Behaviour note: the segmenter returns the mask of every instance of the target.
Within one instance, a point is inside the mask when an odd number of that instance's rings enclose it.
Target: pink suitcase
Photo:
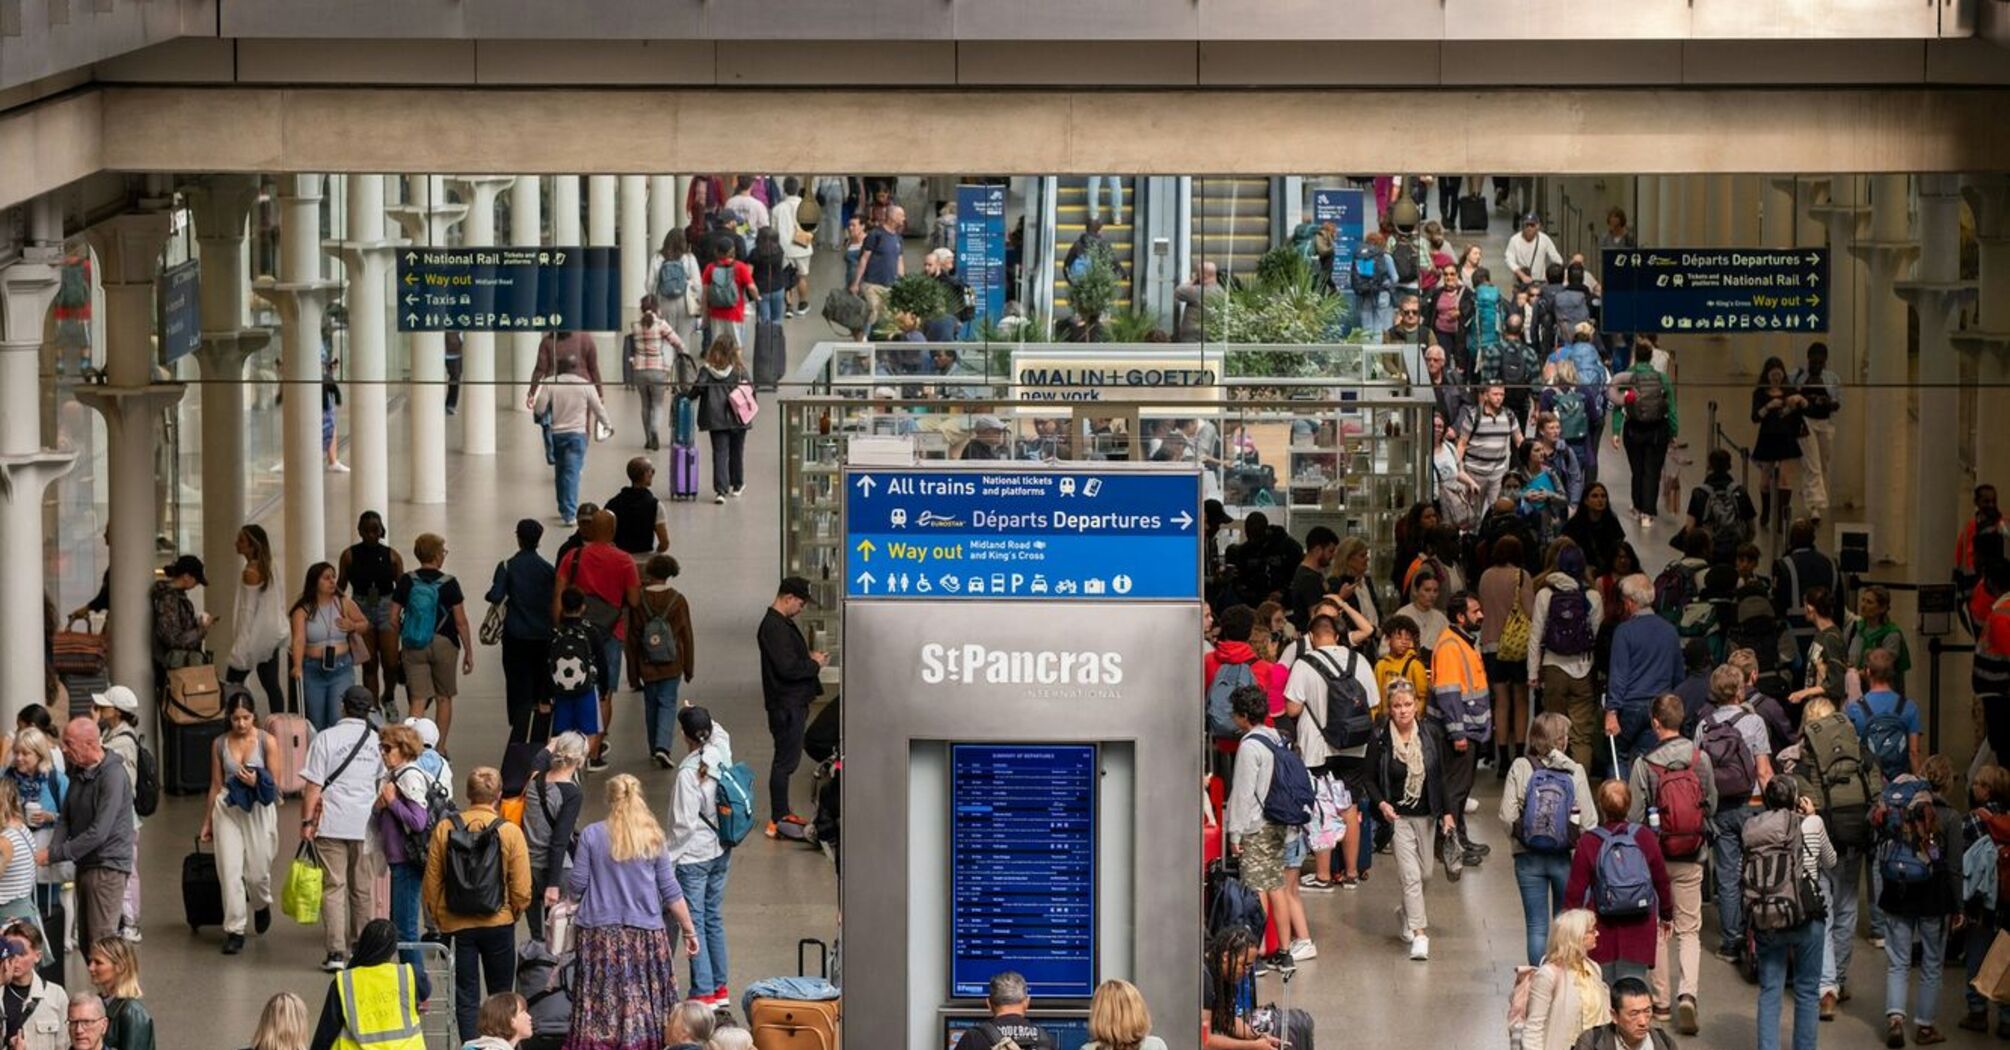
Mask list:
[[[301,775],[313,735],[312,727],[303,715],[283,713],[267,716],[264,727],[275,739],[278,745],[278,763],[271,771],[275,784],[282,795],[297,796],[305,789]]]

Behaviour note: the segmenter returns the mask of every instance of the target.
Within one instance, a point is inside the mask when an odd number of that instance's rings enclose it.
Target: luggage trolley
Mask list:
[[[421,968],[431,985],[431,995],[425,1012],[420,1015],[421,1036],[427,1050],[457,1050],[462,1043],[456,1039],[455,958],[450,945],[434,941],[422,940],[398,943],[399,953],[414,952],[419,956]]]

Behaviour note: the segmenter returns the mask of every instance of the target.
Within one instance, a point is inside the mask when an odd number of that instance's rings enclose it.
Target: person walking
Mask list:
[[[214,843],[217,869],[223,897],[225,938],[222,953],[235,955],[243,950],[248,916],[255,922],[255,933],[264,934],[271,924],[271,872],[278,842],[278,791],[271,772],[281,761],[277,739],[256,725],[255,710],[247,694],[235,693],[224,698],[224,715],[229,727],[213,748],[210,784],[199,841]]]
[[[686,231],[680,227],[667,231],[654,261],[651,290],[657,301],[658,316],[668,321],[680,337],[701,338],[702,309],[697,292],[701,279],[701,271]]]
[[[1808,400],[1804,393],[1789,382],[1784,364],[1779,357],[1769,357],[1762,366],[1760,381],[1751,396],[1751,421],[1759,427],[1750,457],[1761,466],[1761,521],[1767,534],[1783,528],[1789,520],[1793,477],[1792,465],[1802,458],[1801,443]]]
[[[665,833],[648,806],[639,781],[630,774],[616,774],[606,785],[607,817],[584,828],[565,880],[565,893],[578,899],[576,972],[567,1050],[660,1050],[664,1018],[678,998],[667,920],[676,922],[684,953],[694,956],[702,946],[675,874]]]
[[[547,383],[533,382],[533,390],[526,407],[536,415],[549,415],[550,439],[553,453],[555,494],[558,516],[562,525],[572,527],[578,508],[579,482],[584,470],[590,428],[597,425],[604,436],[612,437],[614,428],[594,383],[581,373],[579,359],[571,353],[561,352],[555,359],[555,373]]]
[[[1962,817],[1947,800],[1953,783],[1953,769],[1945,755],[1932,755],[1923,763],[1920,776],[1926,783],[1902,809],[1891,809],[1881,795],[1872,818],[1883,829],[1889,844],[1879,858],[1883,884],[1876,903],[1885,914],[1886,994],[1885,998],[1886,1046],[1904,1047],[1908,997],[1915,946],[1919,949],[1920,988],[1912,1010],[1913,1042],[1920,1046],[1946,1041],[1935,1025],[1948,933],[1947,917],[1963,910],[1961,859],[1968,845]],[[1834,866],[1833,849],[1824,851],[1825,866]],[[1913,864],[1900,863],[1909,852]],[[1813,814],[1810,802],[1804,811]]]
[[[766,827],[766,836],[776,838],[779,823],[805,823],[789,806],[789,781],[800,762],[809,705],[821,692],[820,676],[828,658],[825,653],[810,648],[793,621],[804,609],[815,602],[808,579],[798,576],[784,577],[759,626],[756,637],[760,655],[763,699],[774,749],[768,781],[771,818]]]
[[[497,809],[501,793],[500,772],[484,765],[471,770],[465,782],[467,808],[434,823],[424,864],[422,899],[442,932],[452,940],[455,956],[455,1001],[459,1031],[465,1040],[474,1034],[482,989],[491,996],[511,990],[515,968],[515,926],[531,900],[531,872],[524,835],[518,825],[502,819]],[[482,841],[491,834],[497,841],[492,855]]]
[[[1590,910],[1578,908],[1560,912],[1544,926],[1545,951],[1532,966],[1525,1020],[1514,1043],[1515,1050],[1573,1050],[1580,1035],[1610,1020],[1607,985],[1598,966],[1589,959],[1601,936],[1596,917]]]
[[[787,316],[786,297],[794,282],[778,231],[772,225],[757,232],[748,260],[757,294],[755,301],[757,321],[761,323],[778,323]]]
[[[1629,977],[1612,983],[1610,997],[1611,1021],[1588,1030],[1581,1034],[1573,1050],[1674,1050],[1674,1042],[1665,1031],[1654,1023],[1651,991],[1643,980]]]
[[[793,310],[785,308],[783,317],[807,316],[810,311],[810,268],[816,242],[816,230],[823,225],[823,209],[816,200],[804,197],[802,180],[791,175],[782,181],[783,198],[769,210],[788,266],[793,272],[792,290],[798,304]]]
[[[358,941],[375,910],[374,889],[381,855],[367,832],[384,765],[379,750],[378,734],[367,719],[376,710],[377,698],[367,687],[351,686],[342,696],[342,719],[314,737],[300,775],[306,784],[302,800],[302,838],[308,842],[323,871],[322,920],[326,953],[322,968],[331,973],[343,969],[350,945]],[[395,947],[396,929],[390,928],[390,939]]]
[[[422,891],[429,845],[425,837],[433,818],[431,803],[435,786],[443,786],[419,764],[424,745],[415,728],[403,724],[384,727],[377,748],[382,757],[383,777],[372,803],[374,839],[389,869],[389,912],[401,942],[417,942],[421,933]],[[413,967],[423,985],[427,984],[422,958],[417,951],[405,951],[403,960]],[[430,987],[422,987],[421,999],[429,998]]]
[[[1802,909],[1774,907],[1748,909],[1754,933],[1760,989],[1757,1007],[1757,1050],[1779,1050],[1783,999],[1791,969],[1794,1003],[1794,1050],[1815,1050],[1818,1041],[1820,989],[1825,928],[1822,920],[1797,913]],[[1811,799],[1802,795],[1793,776],[1772,777],[1763,789],[1763,812],[1747,821],[1740,837],[1746,855],[1757,859],[1749,866],[1762,873],[1783,863],[1789,865],[1786,885],[1819,881],[1823,870],[1833,866],[1836,858]],[[1781,879],[1770,885],[1746,885],[1731,891],[1720,881],[1717,894],[1740,893],[1752,904],[1784,904]],[[1891,1019],[1899,1041],[1886,1040],[1889,1046],[1904,1046],[1901,1019]],[[1932,1006],[1930,999],[1924,1008],[1930,1016]],[[1900,1000],[1905,977],[1900,975]]]
[[[397,640],[390,619],[390,600],[397,580],[404,572],[401,553],[384,542],[387,532],[380,513],[366,510],[359,516],[357,531],[360,540],[343,551],[338,560],[338,590],[351,596],[371,626],[365,635],[371,652],[362,663],[363,683],[380,696],[388,710],[394,697],[399,672]]]
[[[424,532],[415,539],[413,549],[420,566],[398,580],[392,599],[392,624],[397,631],[412,715],[433,717],[443,744],[450,731],[459,675],[473,675],[473,636],[468,623],[464,593],[458,580],[442,570],[448,550],[444,536]]]
[[[548,665],[553,625],[551,615],[556,577],[554,566],[538,552],[545,526],[533,518],[519,519],[514,532],[519,550],[497,566],[484,600],[504,605],[501,652],[511,742],[541,743],[549,733],[550,679]],[[545,715],[540,731],[540,710]]]
[[[566,617],[565,593],[577,591],[581,604],[578,615],[598,646],[593,685],[597,706],[593,725],[587,726],[576,718],[554,718],[554,730],[579,729],[587,733],[591,747],[590,770],[606,769],[606,735],[610,732],[613,710],[612,695],[618,690],[630,613],[639,603],[640,577],[634,559],[611,542],[618,524],[613,514],[602,508],[586,525],[587,543],[560,558],[556,569],[561,606],[554,611],[556,621]],[[561,623],[555,632],[568,625]]]
[[[1697,991],[1700,978],[1702,895],[1709,822],[1717,807],[1714,773],[1707,755],[1680,734],[1688,712],[1682,697],[1669,693],[1655,699],[1650,720],[1657,744],[1633,764],[1628,783],[1632,800],[1626,818],[1636,824],[1644,823],[1655,831],[1669,879],[1674,921],[1659,926],[1652,975],[1655,1013],[1663,1020],[1672,1020],[1678,1033],[1692,1035],[1698,1031]],[[1670,971],[1679,968],[1679,979]]]
[[[293,680],[299,683],[305,717],[317,732],[326,729],[337,721],[341,696],[355,683],[353,638],[360,632],[371,631],[372,623],[355,603],[341,593],[337,568],[323,561],[309,567],[301,591],[289,611],[291,643],[290,667]]]
[[[1654,611],[1654,583],[1645,574],[1634,574],[1620,581],[1623,617],[1613,632],[1604,717],[1604,730],[1617,754],[1614,777],[1626,777],[1630,764],[1652,747],[1651,708],[1656,698],[1678,686],[1685,674],[1681,642],[1674,625]]]
[[[1680,434],[1672,380],[1656,368],[1649,357],[1635,359],[1630,369],[1614,374],[1608,384],[1606,397],[1619,421],[1611,442],[1616,450],[1624,446],[1630,467],[1632,507],[1643,528],[1651,526],[1658,517],[1662,472],[1670,443]]]
[[[1745,913],[1740,891],[1743,862],[1743,831],[1748,821],[1759,812],[1760,790],[1773,776],[1772,747],[1766,722],[1745,703],[1746,674],[1734,666],[1725,663],[1712,672],[1710,680],[1710,709],[1700,718],[1694,738],[1698,751],[1709,760],[1717,803],[1711,815],[1712,855],[1715,866],[1716,901],[1719,918],[1719,945],[1715,954],[1725,961],[1736,962],[1745,957]]]
[[[722,908],[733,852],[718,836],[714,813],[723,773],[733,764],[729,735],[715,726],[707,708],[687,707],[676,714],[688,753],[678,765],[673,785],[668,845],[678,880],[700,940],[700,949],[691,956],[689,993],[695,999],[712,1007],[730,1006],[727,944]]]
[[[679,683],[689,683],[695,675],[695,648],[688,600],[669,582],[679,574],[678,560],[661,552],[648,559],[645,583],[638,594],[638,603],[628,611],[627,652],[631,686],[642,693],[647,737],[654,762],[661,768],[671,768],[672,722],[678,715]]]
[[[346,967],[337,966],[338,975],[330,981],[309,1050],[428,1050],[419,1017],[419,974],[397,957],[398,932],[388,919],[375,919],[364,926],[355,940],[355,955]]]
[[[240,684],[256,673],[271,713],[284,711],[287,702],[279,678],[279,655],[287,640],[287,621],[282,609],[283,595],[275,586],[271,543],[264,529],[256,524],[247,524],[238,531],[234,548],[245,561],[234,603],[232,643],[226,666],[225,682]]]
[[[1573,843],[1579,834],[1596,826],[1592,789],[1584,769],[1566,753],[1571,731],[1570,720],[1557,712],[1543,712],[1532,720],[1525,754],[1514,759],[1508,769],[1498,816],[1509,830],[1515,875],[1523,910],[1527,964],[1537,966],[1546,956],[1551,925],[1564,912]]]
[[[105,936],[88,943],[87,972],[94,989],[102,1000],[108,1024],[103,1045],[110,1050],[154,1050],[156,1044],[154,1020],[144,1002],[139,976],[139,961],[137,948],[122,936]]]
[[[1456,828],[1453,845],[1446,845],[1448,879],[1457,880],[1459,865],[1450,865],[1450,858],[1458,857],[1464,866],[1478,866],[1490,852],[1490,847],[1472,842],[1465,823],[1477,759],[1494,737],[1490,690],[1478,643],[1485,619],[1478,595],[1458,590],[1446,605],[1449,622],[1431,648],[1432,682],[1431,715],[1443,728],[1448,747],[1443,756],[1445,801]]]
[[[1402,904],[1398,906],[1399,935],[1409,946],[1409,958],[1418,961],[1429,959],[1429,945],[1423,888],[1431,873],[1434,835],[1455,835],[1455,825],[1445,785],[1444,764],[1450,749],[1437,722],[1419,720],[1419,700],[1408,679],[1396,678],[1387,683],[1385,701],[1389,717],[1371,743],[1368,753],[1369,797],[1381,819],[1393,827],[1392,846],[1402,890]]]
[[[36,853],[37,866],[68,862],[75,864],[76,939],[81,945],[119,936],[127,882],[136,865],[136,830],[133,818],[134,787],[123,762],[108,757],[97,724],[88,717],[73,718],[63,730],[61,747],[69,780],[60,802],[60,817],[50,844]]]
[[[1797,389],[1805,404],[1801,413],[1805,428],[1799,440],[1802,464],[1801,487],[1806,514],[1818,524],[1828,512],[1828,470],[1833,463],[1836,428],[1834,418],[1842,405],[1842,381],[1828,366],[1830,351],[1826,342],[1816,340],[1807,345],[1804,365],[1796,369],[1788,379],[1789,385]]]
[[[739,497],[745,486],[744,452],[752,417],[743,418],[735,402],[735,393],[743,386],[751,387],[751,379],[738,342],[722,338],[710,343],[698,379],[697,425],[708,434],[712,455],[712,476],[716,505],[725,503],[728,496]]]
[[[543,938],[546,910],[559,902],[565,873],[570,866],[584,798],[576,777],[586,763],[587,739],[579,732],[565,732],[553,737],[546,748],[547,767],[533,775],[525,791],[523,825],[532,871],[532,892],[526,915],[532,937]]]
[[[1601,934],[1590,958],[1600,965],[1608,983],[1627,977],[1645,979],[1654,962],[1658,927],[1673,921],[1673,895],[1654,829],[1627,820],[1632,803],[1631,791],[1622,780],[1604,780],[1594,794],[1600,824],[1577,841],[1565,894],[1566,904],[1592,909],[1598,916]]]
[[[756,284],[752,266],[740,260],[747,248],[736,238],[721,238],[718,257],[703,266],[700,292],[705,312],[704,341],[708,346],[723,336],[730,337],[736,346],[748,345],[746,318],[748,304],[759,300],[760,290]]]
[[[639,302],[639,316],[630,331],[629,361],[636,385],[641,395],[642,423],[646,450],[654,451],[660,448],[658,422],[672,378],[673,355],[682,354],[685,348],[672,323],[662,315],[657,295],[647,293]]]
[[[1602,596],[1588,584],[1585,551],[1567,537],[1550,545],[1549,565],[1539,576],[1529,618],[1525,675],[1530,693],[1539,696],[1542,708],[1568,716],[1570,734],[1567,753],[1581,767],[1591,763],[1599,708],[1593,685],[1596,640],[1605,612]]]

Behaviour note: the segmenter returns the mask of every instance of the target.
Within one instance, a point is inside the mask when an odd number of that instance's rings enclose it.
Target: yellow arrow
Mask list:
[[[1810,295],[1808,301],[1810,306],[1818,307],[1821,301],[1820,297],[1817,295]]]
[[[864,539],[859,542],[855,549],[861,554],[861,561],[869,562],[872,552],[876,549],[874,544],[868,539]]]
[[[408,273],[405,277],[404,281],[409,286],[418,284],[418,280],[414,274]]]

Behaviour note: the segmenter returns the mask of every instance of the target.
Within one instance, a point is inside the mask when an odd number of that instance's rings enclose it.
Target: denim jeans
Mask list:
[[[651,750],[672,751],[677,730],[678,695],[682,679],[674,677],[643,684],[642,692],[647,736]]]
[[[1716,899],[1720,922],[1720,949],[1727,952],[1743,950],[1744,932],[1741,892],[1742,830],[1754,811],[1749,806],[1738,804],[1711,817],[1716,878]],[[1813,965],[1815,979],[1819,980],[1821,959],[1817,953]]]
[[[1916,940],[1922,944],[1922,960],[1920,970],[1920,993],[1913,1019],[1917,1025],[1933,1025],[1940,991],[1946,941],[1946,920],[1944,916],[1922,917],[1886,915],[1886,1015],[1905,1015],[1907,1002],[1913,945]]]
[[[707,994],[728,982],[728,957],[722,910],[723,897],[729,877],[731,851],[726,851],[710,861],[676,865],[675,872],[700,941],[700,948],[690,961],[691,995]]]
[[[618,692],[621,684],[622,661],[624,646],[622,640],[615,638],[609,638],[604,641],[600,657],[599,671],[603,685],[599,690],[600,697],[607,698]]]
[[[1652,699],[1622,701],[1617,708],[1619,727],[1616,745],[1622,768],[1615,772],[1615,776],[1622,779],[1628,776],[1632,762],[1659,746],[1651,724]]]
[[[318,660],[306,660],[303,670],[302,691],[305,716],[316,731],[324,730],[339,721],[341,696],[356,681],[352,658],[345,654],[337,657],[334,669],[324,669]]]
[[[1859,879],[1865,863],[1865,854],[1860,851],[1839,851],[1837,865],[1822,872],[1822,885],[1829,909],[1827,928],[1828,946],[1824,954],[1821,987],[1824,992],[1836,992],[1847,978],[1858,920],[1858,895]]]
[[[568,432],[552,433],[552,443],[555,456],[554,473],[555,495],[559,516],[566,522],[572,522],[576,518],[579,486],[587,448],[587,435],[583,432]]]
[[[1794,1021],[1793,1050],[1816,1050],[1819,1025],[1821,953],[1824,925],[1809,921],[1794,929],[1782,931],[1759,931],[1756,937],[1760,989],[1757,1010],[1757,1050],[1779,1050],[1782,1003],[1790,962],[1793,969]],[[1724,891],[1720,882],[1720,899]]]
[[[1529,965],[1540,965],[1546,951],[1549,925],[1556,914],[1563,910],[1565,890],[1572,858],[1569,854],[1545,854],[1526,852],[1514,855],[1514,870],[1524,915],[1526,948]]]
[[[763,323],[778,323],[782,321],[785,307],[786,288],[763,294],[756,300],[757,321]]]
[[[389,870],[391,889],[390,916],[397,929],[400,942],[417,942],[420,936],[421,897],[424,863],[390,863]],[[430,997],[430,988],[421,956],[416,950],[401,953],[403,962],[410,964],[419,976],[420,986],[417,991],[421,1001]]]
[[[551,426],[551,412],[547,410],[534,416],[534,420],[540,426],[542,446],[547,465],[555,465],[556,461],[555,451]]]
[[[1394,315],[1389,293],[1383,292],[1358,298],[1356,327],[1365,330],[1377,339],[1393,324]],[[1348,265],[1351,276],[1351,260]]]

